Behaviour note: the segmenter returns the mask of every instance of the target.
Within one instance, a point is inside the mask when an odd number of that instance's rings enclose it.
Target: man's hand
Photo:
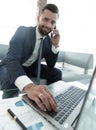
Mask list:
[[[54,98],[48,89],[46,85],[40,85],[30,84],[24,87],[24,91],[26,92],[28,97],[36,103],[41,110],[45,111],[49,111],[54,110],[56,113],[57,111],[57,105]]]
[[[60,35],[58,30],[56,29],[54,29],[51,34],[51,39],[52,43],[55,47],[55,48],[59,47]]]

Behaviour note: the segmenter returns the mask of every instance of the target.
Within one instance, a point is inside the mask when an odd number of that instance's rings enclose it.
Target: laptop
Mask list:
[[[84,100],[83,104],[80,111],[80,114],[75,127],[74,130],[96,130],[96,68],[95,66],[95,70],[94,70],[92,78],[87,92],[86,95],[85,99]]]
[[[30,105],[30,107],[31,107],[40,114],[50,123],[58,130],[71,130],[75,129],[75,127],[78,121],[78,117],[80,116],[80,111],[85,98],[87,92],[89,92],[86,90],[89,90],[84,84],[82,88],[81,86],[77,86],[70,84],[67,83],[62,81],[58,81],[58,82],[52,84],[48,86],[49,89],[55,98],[58,106],[58,111],[57,113],[53,111],[48,112],[44,112],[40,110],[36,104],[31,100],[28,98],[26,94],[22,96],[22,98],[26,103]],[[92,79],[91,81],[89,86],[91,87],[92,84]],[[79,130],[77,125],[77,126],[76,130]],[[94,75],[94,73],[92,77],[93,80]]]

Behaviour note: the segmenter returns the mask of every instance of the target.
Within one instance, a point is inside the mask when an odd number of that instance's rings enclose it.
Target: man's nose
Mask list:
[[[47,22],[46,26],[49,28],[52,28],[52,26],[51,22]]]

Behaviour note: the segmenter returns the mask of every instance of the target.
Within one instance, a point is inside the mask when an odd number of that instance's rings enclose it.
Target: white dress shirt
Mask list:
[[[36,30],[36,42],[34,50],[32,56],[22,65],[28,67],[29,66],[37,60],[38,56],[38,52],[41,40],[42,37],[38,31],[37,27]],[[15,85],[22,91],[25,86],[31,83],[33,83],[31,79],[26,75],[24,75],[17,77],[17,79],[15,81]],[[52,46],[52,52],[56,54],[57,52],[58,54],[58,48],[54,48],[56,47],[53,45]]]

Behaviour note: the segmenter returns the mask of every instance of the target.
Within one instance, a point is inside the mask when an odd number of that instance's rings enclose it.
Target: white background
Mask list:
[[[87,53],[86,52],[95,54],[96,50],[96,0],[48,0],[48,3],[55,3],[58,7],[60,16],[58,21],[57,26],[60,31],[61,36],[60,45],[60,50],[69,51],[83,52]],[[34,26],[36,23],[37,0],[0,0],[0,44],[8,44],[17,27],[21,25],[30,26]]]

